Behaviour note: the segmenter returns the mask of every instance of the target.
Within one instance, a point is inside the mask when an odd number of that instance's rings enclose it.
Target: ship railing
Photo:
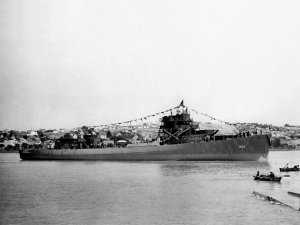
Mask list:
[[[214,135],[210,137],[207,137],[202,140],[195,140],[196,144],[198,142],[207,141],[205,142],[212,141],[229,140],[239,138],[247,138],[253,136],[258,136],[263,134],[252,133],[248,132],[240,132],[240,133],[233,135],[218,135],[216,136]],[[190,129],[190,128],[183,130],[182,132],[178,131],[173,134],[164,129],[161,129],[161,132],[164,132],[169,135],[166,139],[161,141],[164,143],[171,139],[172,137],[178,140],[178,143],[182,142],[181,141],[179,137],[178,139],[178,136],[184,133]],[[137,144],[129,144],[125,147],[129,148],[145,146],[153,146],[160,145],[159,142],[155,141],[157,142],[152,142]],[[50,150],[59,149],[63,149],[61,148],[57,148],[46,146],[42,146],[41,148],[30,146],[29,146],[28,150],[32,151],[33,150],[41,149],[42,148]],[[117,147],[114,145],[107,145],[103,144],[105,145],[91,147],[91,149],[96,148],[103,148],[107,149]],[[70,149],[85,149],[85,148],[77,146],[78,147],[67,148]],[[25,148],[20,148],[20,150],[25,150]]]

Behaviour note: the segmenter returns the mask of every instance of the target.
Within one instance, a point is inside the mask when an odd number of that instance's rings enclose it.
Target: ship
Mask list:
[[[72,148],[59,146],[53,149],[49,148],[27,149],[19,150],[21,160],[93,160],[116,161],[166,161],[170,160],[177,161],[250,161],[267,160],[270,146],[270,138],[265,134],[235,133],[237,134],[218,134],[219,130],[211,129],[200,129],[199,122],[195,122],[191,117],[188,107],[184,106],[183,101],[175,109],[178,111],[174,114],[166,115],[160,118],[160,124],[158,134],[156,139],[150,142],[142,143],[131,143],[123,140],[113,144],[103,147],[85,148],[79,143],[75,143]]]

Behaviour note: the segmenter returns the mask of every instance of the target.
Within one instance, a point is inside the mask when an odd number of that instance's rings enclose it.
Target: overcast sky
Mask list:
[[[235,0],[203,0],[127,0],[0,0],[0,129],[70,128],[85,125],[96,125],[129,120],[162,111],[177,105],[184,99],[186,105],[226,121],[239,122],[256,122],[277,125],[291,124],[300,125],[300,0],[268,0]]]

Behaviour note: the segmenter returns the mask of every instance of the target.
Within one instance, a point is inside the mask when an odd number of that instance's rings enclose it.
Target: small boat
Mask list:
[[[299,165],[295,165],[294,167],[290,167],[286,166],[282,168],[278,168],[280,169],[280,172],[284,172],[295,171],[299,171],[300,170]]]
[[[265,181],[276,182],[280,182],[282,177],[273,177],[266,175],[261,175],[259,176],[254,176],[254,180]]]

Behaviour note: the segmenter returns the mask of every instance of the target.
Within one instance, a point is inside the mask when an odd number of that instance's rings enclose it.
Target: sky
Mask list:
[[[0,129],[12,129],[23,130],[34,129],[71,128],[86,125],[90,126],[131,120],[177,106],[183,98],[186,105],[225,121],[234,122],[255,122],[280,126],[285,124],[300,125],[300,1],[296,0],[229,0],[225,1],[219,0],[108,0],[0,0]]]

